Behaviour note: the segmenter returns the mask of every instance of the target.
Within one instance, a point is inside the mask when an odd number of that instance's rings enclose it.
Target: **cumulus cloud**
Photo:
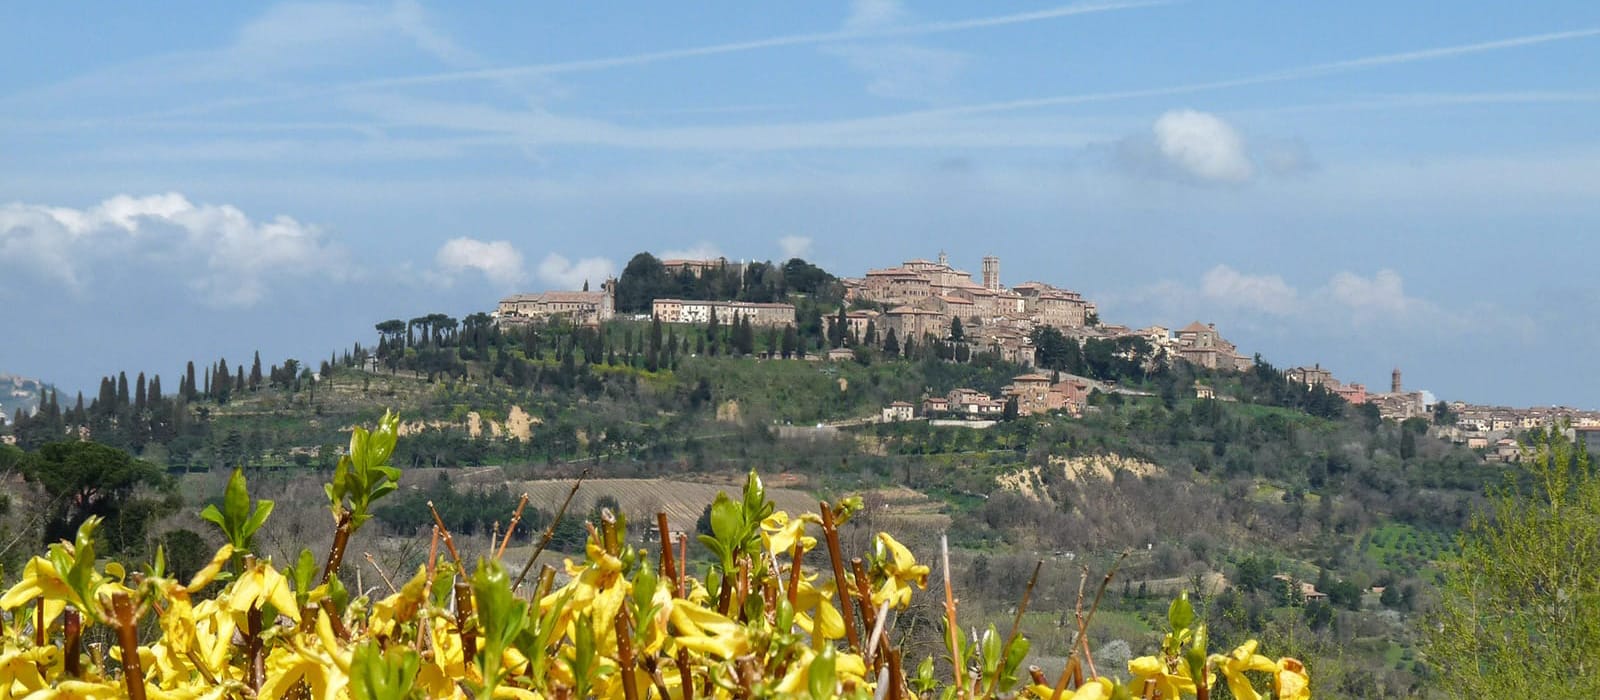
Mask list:
[[[611,260],[600,257],[590,257],[573,261],[559,254],[550,253],[540,262],[537,273],[540,280],[554,288],[568,290],[580,289],[586,282],[590,284],[592,289],[597,289],[599,284],[606,279],[616,274],[616,265]]]
[[[792,235],[780,238],[778,242],[782,255],[782,260],[786,261],[793,258],[802,258],[810,252],[813,242],[811,237]]]
[[[435,258],[436,264],[446,275],[452,277],[468,271],[478,271],[493,285],[504,288],[514,287],[524,281],[526,276],[522,254],[508,241],[483,241],[466,237],[450,239],[438,249]]]
[[[1244,139],[1230,124],[1215,115],[1190,109],[1168,111],[1156,121],[1153,127],[1157,148],[1168,161],[1196,179],[1208,182],[1237,183],[1249,180],[1254,175],[1254,168],[1247,152]]]
[[[688,248],[670,249],[660,253],[656,256],[661,260],[679,259],[696,260],[715,259],[723,256],[718,247],[710,242],[702,241]]]
[[[92,294],[95,268],[104,265],[177,271],[205,304],[217,306],[250,306],[266,296],[271,281],[284,276],[322,275],[343,278],[343,251],[325,241],[319,229],[282,215],[266,221],[254,221],[236,206],[196,204],[177,192],[141,197],[118,195],[86,209],[17,203],[0,206],[0,270],[16,263],[20,272],[38,274],[60,282],[75,294]]]
[[[1431,310],[1433,305],[1425,301],[1407,296],[1401,276],[1393,270],[1384,269],[1367,278],[1349,271],[1341,271],[1333,276],[1324,291],[1332,301],[1364,317],[1375,316],[1402,317],[1415,312]]]
[[[1208,301],[1231,307],[1257,311],[1280,316],[1294,313],[1299,306],[1298,292],[1278,275],[1254,275],[1241,273],[1226,265],[1217,265],[1203,275],[1200,288],[1201,293]]]

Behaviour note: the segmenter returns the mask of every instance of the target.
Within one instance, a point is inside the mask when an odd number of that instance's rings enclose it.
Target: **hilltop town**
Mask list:
[[[939,396],[908,397],[883,408],[881,420],[907,420],[913,417],[999,419],[1012,403],[1018,416],[1056,411],[1080,416],[1092,392],[1126,391],[1110,383],[1038,369],[1039,339],[1045,329],[1072,343],[1115,342],[1120,354],[1143,363],[1182,362],[1207,370],[1242,372],[1252,369],[1255,361],[1222,335],[1214,324],[1197,321],[1176,330],[1157,325],[1135,328],[1102,321],[1096,304],[1078,291],[1039,281],[1003,284],[1000,258],[988,255],[981,260],[981,277],[954,266],[942,252],[936,260],[916,259],[836,280],[837,314],[823,312],[828,330],[809,351],[801,342],[794,355],[813,359],[850,360],[861,346],[898,353],[915,343],[952,347],[951,358],[960,361],[980,353],[1032,370],[1017,377],[995,396],[963,387]],[[1370,391],[1361,383],[1340,381],[1327,369],[1317,365],[1287,369],[1284,374],[1291,382],[1332,393],[1352,405],[1373,405],[1381,417],[1401,421],[1418,417],[1436,423],[1441,436],[1475,448],[1492,448],[1516,430],[1570,423],[1577,426],[1600,425],[1600,413],[1561,409],[1514,409],[1453,403],[1441,406],[1426,402],[1423,391],[1406,391],[1396,368],[1388,391]],[[756,328],[790,329],[807,321],[793,299],[749,300],[732,293],[765,264],[715,259],[660,259],[660,273],[683,289],[699,288],[706,297],[717,297],[714,280],[733,280],[718,298],[654,297],[630,317],[668,324],[747,323]],[[598,325],[626,313],[617,306],[618,278],[608,278],[596,290],[558,291],[513,295],[501,300],[492,316],[498,325],[511,327],[559,318],[578,324]],[[1196,397],[1230,400],[1205,383],[1195,384]]]

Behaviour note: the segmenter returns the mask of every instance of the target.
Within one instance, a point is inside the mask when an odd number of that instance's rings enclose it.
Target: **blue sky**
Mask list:
[[[1281,366],[1319,362],[1344,380],[1384,386],[1391,366],[1402,366],[1409,386],[1468,401],[1600,407],[1600,378],[1583,371],[1599,338],[1600,287],[1593,276],[1600,246],[1600,3],[1169,2],[899,3],[549,3],[504,5],[391,3],[169,3],[3,4],[0,21],[18,30],[0,51],[0,371],[44,378],[75,390],[119,369],[175,374],[186,360],[316,358],[361,339],[383,318],[486,310],[505,292],[572,287],[619,269],[636,250],[774,260],[797,252],[843,275],[943,251],[971,270],[984,254],[1000,255],[1006,283],[1038,279],[1077,289],[1097,300],[1107,321],[1138,325],[1214,320],[1229,338]]]

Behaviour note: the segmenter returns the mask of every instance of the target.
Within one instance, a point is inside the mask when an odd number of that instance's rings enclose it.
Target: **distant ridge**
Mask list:
[[[44,392],[53,387],[36,379],[0,373],[0,411],[3,411],[4,420],[9,421],[18,409],[31,413],[36,409]]]

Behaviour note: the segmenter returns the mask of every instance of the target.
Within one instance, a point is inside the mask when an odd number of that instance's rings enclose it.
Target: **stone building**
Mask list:
[[[601,286],[601,291],[553,291],[513,295],[500,300],[495,314],[496,322],[503,324],[515,324],[564,318],[576,323],[592,325],[609,321],[615,315],[615,279],[607,279]]]
[[[736,320],[747,319],[755,326],[782,326],[795,322],[795,307],[790,303],[764,303],[737,301],[689,300],[675,299],[656,299],[652,305],[652,314],[663,323],[677,323],[708,324],[714,313],[719,323],[730,323]]]

